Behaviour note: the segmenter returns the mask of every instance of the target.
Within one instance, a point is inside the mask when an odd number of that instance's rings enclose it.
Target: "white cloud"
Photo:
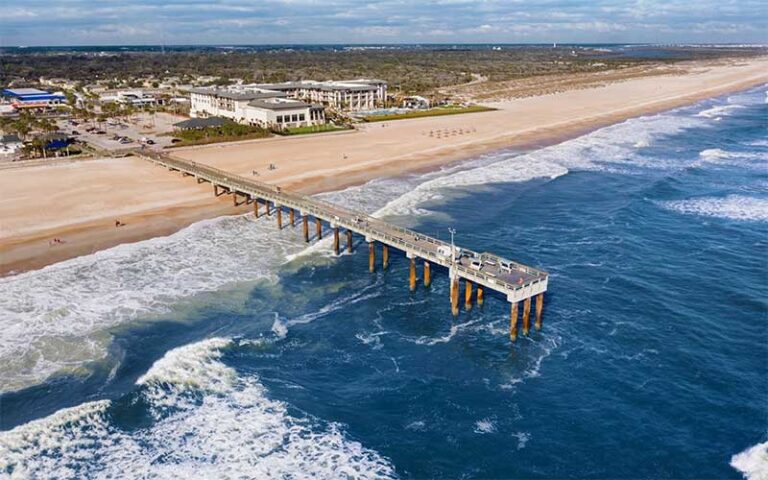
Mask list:
[[[0,21],[0,45],[24,44],[28,45],[104,43],[266,43],[316,42],[329,43],[362,42],[410,42],[425,38],[442,38],[455,42],[491,41],[546,42],[556,38],[562,42],[636,41],[641,42],[765,42],[768,38],[764,32],[765,8],[761,0],[698,0],[694,8],[688,0],[640,0],[621,2],[614,0],[550,1],[536,2],[520,0],[342,0],[131,0],[96,2],[89,0],[5,0]],[[116,31],[114,39],[103,32]]]

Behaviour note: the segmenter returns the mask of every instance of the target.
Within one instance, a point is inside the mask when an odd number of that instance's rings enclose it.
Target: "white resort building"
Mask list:
[[[265,127],[299,127],[325,124],[324,109],[322,105],[312,105],[298,100],[287,98],[286,94],[281,92],[268,90],[248,85],[223,88],[195,88],[190,91],[190,116],[198,118],[215,116],[228,118],[240,123]]]
[[[368,110],[384,104],[387,93],[387,84],[383,80],[369,79],[358,79],[343,81],[328,81],[322,82],[309,80],[294,82],[254,85],[259,88],[283,92],[290,97],[322,104],[333,109],[353,111]]]
[[[361,79],[341,82],[323,82],[307,81],[272,84],[237,85],[221,88],[194,88],[190,90],[190,117],[219,116],[229,118],[240,123],[263,126],[290,127],[311,126],[325,123],[324,107],[357,111],[371,109],[382,104],[386,98],[386,83],[382,81]]]

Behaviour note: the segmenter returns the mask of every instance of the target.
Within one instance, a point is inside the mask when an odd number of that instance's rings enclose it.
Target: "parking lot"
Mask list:
[[[174,123],[184,120],[185,117],[164,113],[157,113],[153,115],[146,113],[139,113],[128,118],[112,119],[105,122],[90,121],[86,122],[67,120],[58,121],[59,128],[79,141],[87,143],[97,149],[107,151],[117,151],[129,148],[135,148],[145,144],[147,148],[160,149],[171,144],[172,137],[163,134],[172,132]]]

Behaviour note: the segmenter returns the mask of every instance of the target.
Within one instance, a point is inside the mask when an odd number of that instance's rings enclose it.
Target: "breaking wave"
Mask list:
[[[52,415],[0,433],[0,473],[13,478],[53,478],[68,479],[91,478],[372,478],[395,478],[395,472],[389,462],[375,452],[346,437],[339,425],[289,414],[284,403],[268,398],[265,388],[254,377],[241,377],[221,360],[227,350],[240,347],[239,342],[222,338],[213,338],[170,351],[136,382],[136,389],[129,398],[114,402],[106,400],[87,403],[59,411]],[[148,426],[135,428],[120,424],[118,411],[127,405],[140,410],[150,421]]]
[[[726,105],[716,106],[703,110],[696,115],[700,117],[711,118],[717,118],[725,116],[730,115],[735,111],[745,107],[742,105],[734,104],[732,105]]]
[[[755,445],[738,454],[734,455],[731,459],[730,465],[742,473],[747,480],[764,480],[768,479],[768,442]]]
[[[85,362],[102,359],[111,340],[110,330],[130,322],[140,321],[148,315],[168,312],[175,301],[204,292],[211,292],[236,283],[260,280],[275,281],[277,268],[288,252],[303,248],[288,236],[274,234],[275,226],[270,222],[262,222],[255,229],[250,215],[202,221],[170,236],[120,246],[32,271],[0,279],[0,371],[4,380],[2,390],[9,391],[38,383],[58,372],[76,373]],[[256,249],[253,245],[269,243],[270,249]]]

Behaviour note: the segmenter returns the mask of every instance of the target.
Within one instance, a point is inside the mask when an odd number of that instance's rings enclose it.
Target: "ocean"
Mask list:
[[[458,244],[495,253],[551,272],[542,329],[511,344],[508,335],[509,303],[489,292],[484,305],[450,316],[447,272],[435,268],[431,287],[408,292],[407,259],[394,252],[389,270],[369,274],[363,240],[357,238],[356,253],[333,257],[329,238],[306,248],[299,228],[278,231],[272,220],[245,215],[203,221],[170,236],[121,246],[0,280],[0,478],[633,478],[768,478],[768,99],[765,86],[656,115],[635,118],[562,143],[531,151],[502,150],[433,172],[385,179],[321,196],[446,240],[454,227]]]

